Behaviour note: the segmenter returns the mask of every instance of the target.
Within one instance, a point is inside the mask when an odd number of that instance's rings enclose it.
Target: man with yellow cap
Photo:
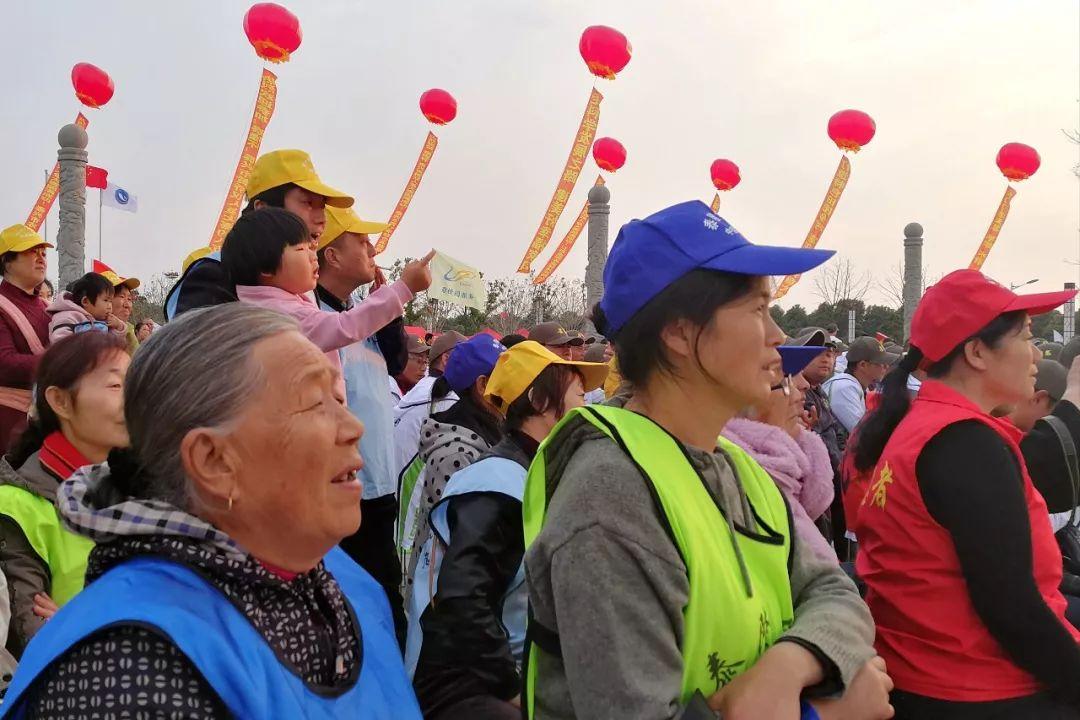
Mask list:
[[[306,223],[314,243],[322,235],[326,222],[325,207],[350,208],[354,202],[352,197],[322,182],[315,170],[309,155],[302,150],[286,149],[266,153],[256,160],[247,184],[246,193],[248,200],[244,213],[266,206],[283,208],[297,214]],[[220,263],[220,254],[215,251],[194,259],[170,291],[165,304],[165,319],[169,320],[189,310],[235,301],[235,291]]]
[[[54,247],[25,225],[17,224],[0,231],[0,273],[3,277],[0,287],[0,454],[7,452],[14,430],[24,424],[30,404],[32,387],[39,357],[49,343],[49,319],[45,304],[37,295],[37,289],[44,282],[47,269],[46,248]]]
[[[394,471],[393,422],[391,399],[386,389],[388,376],[400,373],[409,359],[403,318],[399,317],[366,339],[339,351],[349,409],[364,423],[365,431],[358,445],[365,464],[360,473],[363,484],[363,521],[358,532],[341,542],[341,547],[384,587],[389,599],[400,641],[404,638],[405,620],[400,590],[401,572],[394,541],[394,524],[397,515],[396,476]],[[319,240],[319,278],[316,293],[321,310],[342,313],[361,301],[354,296],[359,287],[373,283],[376,290],[386,282],[374,259],[375,252],[369,236],[385,230],[386,224],[361,219],[352,209],[326,206],[325,224]]]

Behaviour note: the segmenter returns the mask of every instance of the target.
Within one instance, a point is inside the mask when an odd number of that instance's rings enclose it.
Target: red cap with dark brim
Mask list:
[[[939,362],[961,343],[975,335],[1001,314],[1020,311],[1035,316],[1050,312],[1076,296],[1078,290],[1068,290],[1046,293],[1019,295],[974,270],[959,270],[951,273],[927,290],[912,318],[910,343],[920,350],[927,363]]]

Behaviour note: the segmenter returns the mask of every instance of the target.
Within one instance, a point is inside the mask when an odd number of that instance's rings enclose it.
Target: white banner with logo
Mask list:
[[[486,285],[478,270],[440,252],[436,252],[430,263],[432,283],[428,291],[430,298],[474,308],[481,311],[486,310],[488,295]]]

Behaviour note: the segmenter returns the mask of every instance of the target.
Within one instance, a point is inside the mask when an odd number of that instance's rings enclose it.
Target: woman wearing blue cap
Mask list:
[[[784,337],[769,315],[770,276],[807,271],[828,259],[830,252],[754,246],[702,203],[688,201],[622,227],[605,268],[605,297],[594,312],[597,329],[615,343],[623,376],[635,390],[624,407],[592,406],[570,412],[540,448],[529,473],[523,508],[532,619],[525,700],[531,718],[712,718],[717,710],[728,720],[814,717],[851,719],[892,717],[887,695],[891,684],[873,650],[873,623],[853,584],[835,564],[821,562],[792,533],[789,507],[773,481],[745,452],[719,435],[725,424],[742,409],[767,399],[780,359],[776,349]]]

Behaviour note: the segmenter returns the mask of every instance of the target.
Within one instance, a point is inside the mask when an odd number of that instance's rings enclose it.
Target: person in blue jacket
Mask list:
[[[135,356],[123,386],[130,449],[111,451],[107,464],[84,467],[57,490],[57,508],[71,529],[98,542],[87,563],[86,586],[40,630],[25,651],[0,710],[1,717],[72,720],[146,717],[223,718],[328,718],[416,720],[421,714],[400,657],[387,597],[378,583],[335,545],[358,528],[361,516],[358,443],[364,427],[345,407],[335,372],[325,355],[299,332],[296,321],[275,312],[237,302],[190,313],[153,334]]]
[[[478,461],[452,475],[440,499],[428,515],[431,532],[415,569],[413,597],[426,605],[420,615],[411,618],[407,646],[406,665],[415,666],[414,687],[426,718],[440,720],[515,720],[520,717],[521,667],[528,597],[523,564],[524,544],[521,504],[527,469],[541,442],[568,410],[584,405],[584,393],[602,386],[608,372],[608,365],[566,361],[534,341],[524,341],[499,356],[485,389],[485,396],[504,416],[505,437]]]

